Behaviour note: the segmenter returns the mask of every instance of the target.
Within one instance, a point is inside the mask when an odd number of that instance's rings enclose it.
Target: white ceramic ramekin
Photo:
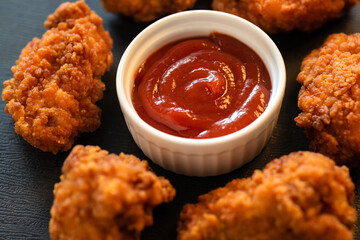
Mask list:
[[[118,99],[128,127],[136,143],[151,160],[164,168],[176,173],[194,176],[205,176],[216,175],[229,172],[252,160],[259,154],[269,139],[276,124],[285,90],[286,78],[285,68],[282,56],[273,41],[260,29],[251,23],[239,17],[226,13],[208,10],[194,10],[174,14],[161,19],[147,27],[133,40],[124,53],[118,67],[116,81]],[[206,139],[192,139],[173,136],[160,131],[150,126],[139,117],[133,106],[131,98],[135,73],[141,64],[155,51],[166,44],[178,40],[191,37],[207,36],[212,32],[217,32],[229,35],[245,43],[256,52],[263,60],[270,74],[272,86],[272,93],[267,108],[261,116],[248,126],[234,133],[221,137]]]

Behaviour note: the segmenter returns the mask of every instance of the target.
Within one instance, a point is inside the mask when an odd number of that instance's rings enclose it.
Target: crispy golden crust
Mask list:
[[[101,0],[104,8],[108,11],[114,13],[119,13],[129,17],[131,17],[137,21],[144,22],[150,21],[160,17],[164,15],[179,12],[193,7],[196,1],[197,0]]]
[[[15,122],[15,131],[32,145],[44,151],[49,151],[54,153],[70,149],[76,137],[82,132],[90,132],[99,128],[101,111],[94,103],[102,98],[105,87],[100,78],[110,67],[113,61],[111,50],[112,46],[112,40],[108,32],[104,31],[101,18],[94,12],[82,1],[74,3],[64,3],[60,5],[54,14],[50,15],[44,25],[50,29],[40,38],[34,38],[22,51],[15,65],[11,69],[14,75],[12,79],[5,81],[2,97],[6,104],[5,111],[10,114]]]
[[[311,140],[310,148],[314,151],[320,152],[336,160],[337,164],[345,164],[349,166],[359,166],[360,148],[360,34],[347,35],[343,34],[334,34],[329,36],[323,45],[318,49],[313,51],[303,60],[300,72],[297,79],[302,85],[299,95],[298,106],[302,112],[295,119],[297,125],[305,128],[308,136]]]
[[[309,31],[317,29],[329,21],[340,17],[353,6],[357,4],[360,0],[330,0],[326,1],[322,0],[309,0],[305,1],[301,0],[213,0],[212,5],[213,9],[234,14],[246,19],[252,22],[267,32],[270,33],[284,32],[294,30]]]
[[[108,153],[95,146],[85,146],[76,145],[65,161],[62,170],[61,182],[55,185],[54,194],[54,202],[51,209],[50,234],[52,239],[76,240],[121,239],[139,239],[141,232],[145,226],[153,225],[152,213],[152,209],[163,202],[171,201],[175,195],[175,190],[167,180],[161,177],[157,177],[149,168],[146,161],[141,161],[134,156],[122,154],[118,155]]]
[[[353,239],[353,225],[356,221],[356,210],[352,207],[354,196],[354,186],[349,175],[348,168],[336,166],[334,162],[321,154],[309,152],[297,152],[271,161],[262,171],[256,170],[250,178],[233,180],[224,187],[217,189],[199,197],[199,203],[185,205],[180,215],[178,230],[178,240],[211,240],[215,239],[270,240],[278,239],[287,240],[320,240],[324,239],[341,240]]]

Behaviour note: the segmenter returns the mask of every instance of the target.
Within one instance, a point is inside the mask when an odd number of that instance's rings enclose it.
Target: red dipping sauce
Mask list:
[[[271,82],[269,74],[263,62],[255,52],[243,43],[229,36],[218,33],[213,33],[208,37],[201,37],[174,42],[163,47],[152,54],[140,67],[135,77],[132,99],[135,109],[141,118],[150,125],[164,132],[181,137],[192,138],[211,138],[226,135],[242,129],[251,123],[261,115],[267,106],[271,93]]]

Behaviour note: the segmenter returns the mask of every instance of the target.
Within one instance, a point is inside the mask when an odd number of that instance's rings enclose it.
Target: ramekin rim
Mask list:
[[[159,139],[170,142],[173,142],[182,146],[199,146],[231,142],[240,138],[248,137],[260,127],[266,125],[266,121],[271,121],[276,115],[277,108],[281,106],[282,103],[286,85],[286,70],[283,58],[278,48],[271,38],[257,26],[246,20],[231,14],[212,10],[190,10],[167,16],[151,24],[138,34],[129,45],[124,52],[118,65],[116,77],[116,89],[119,102],[124,115],[130,118],[129,120],[137,126],[141,127],[146,132],[155,136]],[[161,131],[151,126],[143,120],[140,117],[132,106],[132,102],[127,101],[125,90],[120,86],[121,70],[124,64],[126,56],[138,39],[142,37],[152,30],[155,26],[160,27],[162,24],[170,19],[181,17],[188,17],[194,14],[213,14],[220,15],[239,20],[244,24],[248,24],[263,37],[264,41],[268,43],[273,51],[275,59],[278,63],[277,66],[279,69],[279,85],[276,90],[276,92],[272,92],[268,105],[264,112],[253,122],[247,126],[233,133],[218,137],[201,139],[186,138],[172,135]]]

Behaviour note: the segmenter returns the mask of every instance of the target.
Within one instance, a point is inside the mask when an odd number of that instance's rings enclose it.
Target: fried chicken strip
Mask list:
[[[101,0],[104,8],[108,11],[114,13],[119,13],[126,16],[131,17],[137,21],[141,22],[145,22],[150,21],[168,14],[179,12],[193,7],[196,1],[197,0]]]
[[[302,85],[298,98],[298,106],[302,112],[295,119],[297,125],[306,129],[307,136],[311,139],[310,147],[313,151],[317,151],[332,158],[339,164],[345,164],[351,167],[360,165],[360,58],[360,34],[346,35],[341,33],[329,36],[322,46],[318,49],[314,50],[303,60],[300,72],[297,79]]]
[[[240,0],[213,0],[212,6],[214,10],[228,12],[246,19],[263,29],[265,32],[270,33],[286,32],[294,30],[311,31],[319,28],[329,21],[339,18],[352,7],[357,4],[360,0],[330,0],[328,1],[318,0]]]
[[[175,190],[167,180],[161,177],[157,177],[150,169],[146,161],[141,161],[134,156],[122,154],[118,155],[111,154],[95,146],[86,146],[76,145],[65,161],[62,170],[61,182],[55,185],[53,205],[51,209],[50,232],[52,240],[59,239],[93,240],[106,239],[140,239],[140,235],[145,226],[149,226],[153,224],[152,209],[161,203],[171,201],[175,195]]]
[[[15,77],[4,82],[4,87],[1,98],[6,102],[5,112],[11,114],[15,124],[15,131],[32,145],[44,151],[56,153],[70,149],[78,135],[83,132],[91,132],[97,129],[100,124],[101,109],[94,104],[102,98],[105,86],[100,77],[111,67],[113,60],[113,56],[111,52],[112,40],[108,32],[104,31],[101,18],[86,5],[84,1],[73,3],[63,3],[56,9],[55,13],[49,16],[43,25],[49,29],[40,39],[35,37],[22,51],[12,70]]]
[[[181,213],[178,228],[178,240],[213,240],[217,239],[228,240],[276,240],[280,239],[285,240],[344,240],[353,239],[353,225],[356,221],[356,211],[352,206],[354,198],[354,185],[351,180],[347,166],[339,167],[330,159],[318,153],[306,152],[296,152],[272,161],[261,171],[257,169],[250,178],[233,180],[224,187],[219,188],[199,197],[199,203],[185,205]]]

